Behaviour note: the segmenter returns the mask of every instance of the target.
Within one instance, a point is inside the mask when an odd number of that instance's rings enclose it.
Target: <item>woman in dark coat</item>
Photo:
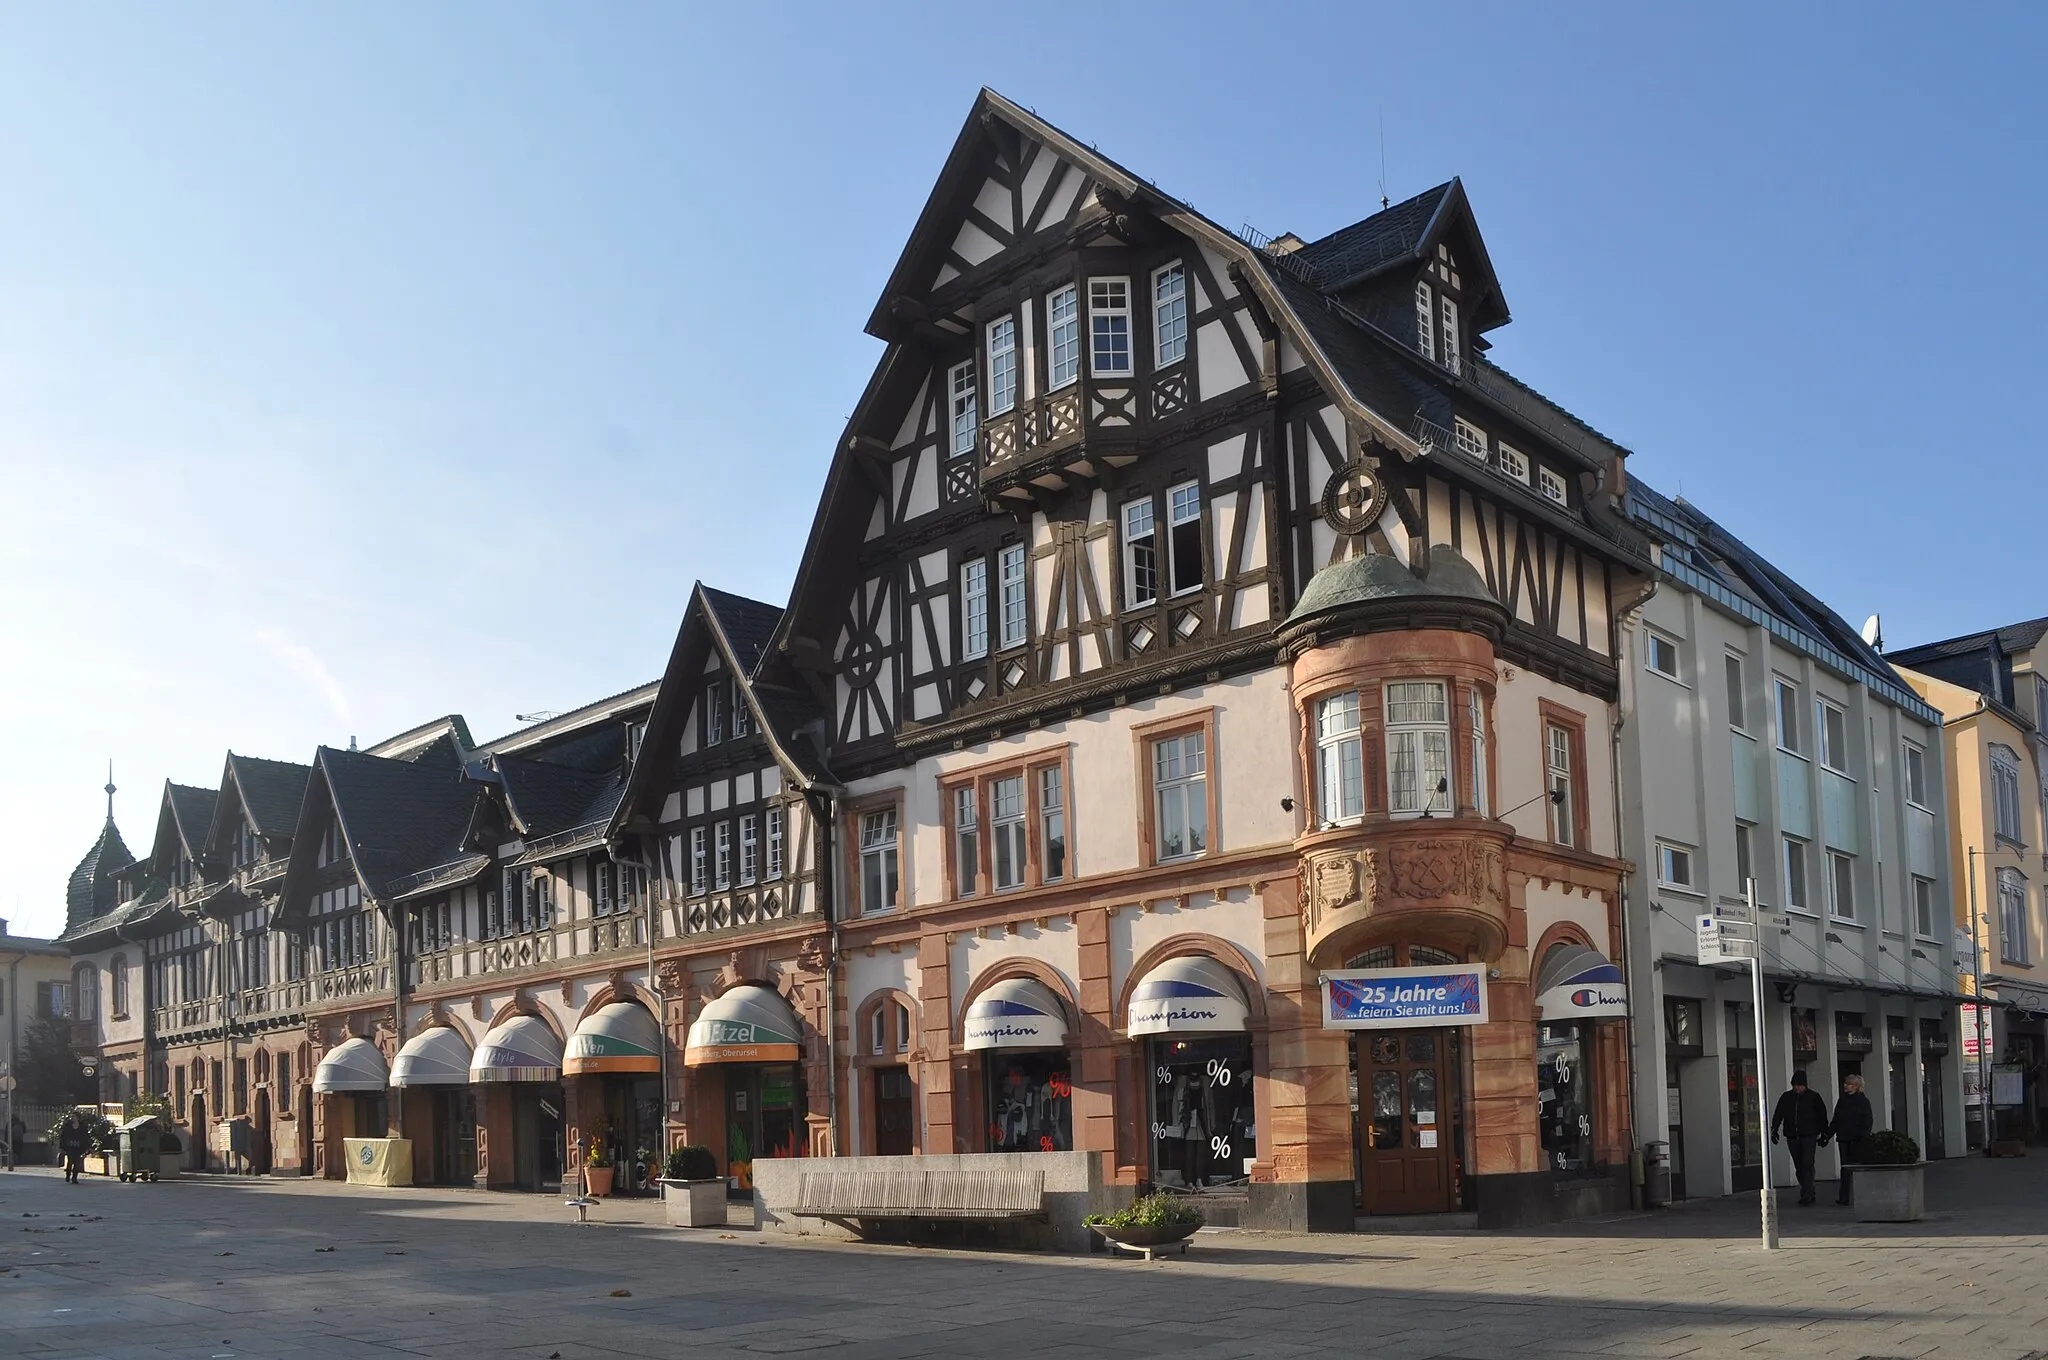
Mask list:
[[[1843,1079],[1843,1094],[1836,1106],[1829,1128],[1829,1135],[1837,1144],[1843,1168],[1839,1181],[1838,1204],[1847,1205],[1851,1203],[1851,1173],[1847,1168],[1859,1160],[1860,1142],[1873,1131],[1874,1117],[1870,1102],[1863,1089],[1863,1078],[1852,1074]]]

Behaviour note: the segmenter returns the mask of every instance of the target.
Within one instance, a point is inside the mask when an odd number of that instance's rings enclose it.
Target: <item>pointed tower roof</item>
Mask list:
[[[108,802],[106,819],[101,833],[70,875],[67,886],[66,929],[74,929],[90,919],[113,909],[118,903],[115,876],[136,861],[118,832],[113,813],[113,796],[116,791],[110,766],[106,791]]]

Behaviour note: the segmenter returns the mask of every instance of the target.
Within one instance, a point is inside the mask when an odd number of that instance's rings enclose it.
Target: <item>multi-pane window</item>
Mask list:
[[[611,914],[614,896],[613,889],[613,867],[608,863],[600,863],[594,866],[593,874],[592,895],[593,913],[600,916]]]
[[[707,686],[705,697],[704,742],[706,746],[715,745],[725,740],[726,715],[730,692],[727,683],[722,679]]]
[[[1904,764],[1906,795],[1909,802],[1923,808],[1929,807],[1926,768],[1926,753],[1923,747],[1907,742],[1904,747]]]
[[[861,875],[861,905],[864,913],[886,912],[896,908],[898,895],[898,869],[897,810],[892,807],[868,812],[861,815],[859,847]]]
[[[772,807],[765,813],[767,845],[767,855],[765,877],[770,880],[780,879],[784,873],[785,835],[785,813],[781,807]]]
[[[965,457],[974,453],[978,431],[978,408],[974,363],[970,361],[953,366],[949,373],[951,426],[950,453],[952,457]]]
[[[1021,774],[994,779],[989,785],[992,852],[991,867],[993,886],[999,890],[1021,886],[1025,880],[1027,857],[1027,838],[1025,796],[1025,782]]]
[[[1482,463],[1488,459],[1487,438],[1483,431],[1461,418],[1454,417],[1453,438],[1456,449]]]
[[[1176,262],[1154,272],[1152,277],[1155,366],[1163,367],[1185,358],[1187,330],[1185,270],[1181,263]]]
[[[973,896],[977,887],[980,861],[978,807],[975,786],[968,784],[951,790],[954,848],[955,895],[961,897]]]
[[[1806,845],[1802,840],[1787,836],[1783,842],[1783,853],[1786,887],[1786,905],[1789,910],[1808,911],[1808,890],[1806,860]]]
[[[1692,853],[1689,849],[1659,841],[1657,848],[1658,882],[1665,886],[1688,890],[1694,889]]]
[[[112,965],[112,1005],[114,1014],[117,1018],[127,1015],[129,1008],[129,966],[125,959],[116,959]]]
[[[1319,701],[1317,713],[1318,773],[1320,819],[1326,825],[1351,821],[1363,816],[1364,806],[1360,701],[1357,692],[1346,692]]]
[[[1562,476],[1549,468],[1539,466],[1537,470],[1538,476],[1538,488],[1543,497],[1559,505],[1566,505],[1568,497],[1566,481]]]
[[[719,822],[714,829],[714,871],[713,884],[716,889],[723,890],[729,887],[731,882],[732,850],[731,822]]]
[[[1091,372],[1098,376],[1127,376],[1133,372],[1130,333],[1130,289],[1128,279],[1090,279]]]
[[[1668,678],[1678,679],[1680,674],[1679,643],[1674,639],[1652,629],[1647,632],[1646,656],[1649,669]]]
[[[1152,604],[1157,598],[1157,545],[1153,503],[1150,497],[1125,504],[1122,511],[1125,594],[1127,606],[1134,607]]]
[[[1389,813],[1397,816],[1448,813],[1454,804],[1449,781],[1451,740],[1447,684],[1441,681],[1403,681],[1385,685],[1385,707]]]
[[[1482,817],[1490,815],[1490,783],[1487,756],[1486,720],[1483,695],[1476,688],[1469,691],[1468,717],[1472,746],[1472,767],[1473,810]]]
[[[739,846],[740,850],[739,881],[743,886],[754,883],[758,876],[758,815],[748,814],[739,818]]]
[[[2003,962],[2025,965],[2030,961],[2030,943],[2026,909],[2027,901],[2025,877],[2013,868],[2000,868],[1997,873],[2000,920],[2000,953]]]
[[[729,710],[731,735],[736,739],[749,735],[751,730],[750,712],[739,680],[735,679],[730,682]]]
[[[1991,765],[1994,788],[1996,834],[2001,838],[2017,843],[2022,841],[2020,803],[2020,775],[2018,757],[2011,749],[2001,745],[1993,745]]]
[[[989,412],[992,416],[1007,412],[1015,407],[1017,388],[1017,363],[1016,324],[1014,316],[1003,316],[987,325],[989,377]]]
[[[1440,300],[1442,363],[1454,373],[1460,371],[1460,354],[1458,311],[1456,302],[1444,295]]]
[[[690,830],[690,881],[692,894],[704,894],[708,888],[708,827],[698,826]]]
[[[1914,930],[1917,935],[1924,938],[1935,937],[1935,885],[1932,879],[1915,876],[1912,881],[1914,921]]]
[[[1202,514],[1200,488],[1198,483],[1191,482],[1169,489],[1169,543],[1172,590],[1175,595],[1200,588],[1203,582],[1201,522]]]
[[[1847,772],[1848,760],[1846,716],[1844,710],[1824,700],[1817,700],[1819,754],[1821,763],[1824,767],[1841,772]]]
[[[1793,754],[1802,754],[1803,746],[1799,717],[1800,707],[1797,688],[1790,682],[1778,678],[1774,683],[1774,689],[1777,713],[1777,739],[1779,747]]]
[[[1724,654],[1724,674],[1730,726],[1738,730],[1746,730],[1746,690],[1744,682],[1743,658],[1735,653]]]
[[[1056,765],[1039,770],[1039,814],[1041,879],[1047,883],[1065,878],[1066,844],[1066,814],[1063,792],[1063,770]]]
[[[1498,446],[1499,466],[1504,473],[1525,485],[1530,482],[1530,465],[1526,455],[1503,442]]]
[[[962,605],[962,659],[976,659],[986,656],[989,643],[989,609],[987,561],[981,557],[963,562],[960,572],[960,585]]]
[[[1070,284],[1060,288],[1048,295],[1046,304],[1049,348],[1049,389],[1057,389],[1072,383],[1078,376],[1081,358],[1078,311],[1078,294],[1075,286]]]
[[[1153,793],[1155,805],[1155,859],[1163,861],[1199,855],[1208,847],[1208,825],[1206,741],[1204,732],[1196,731],[1157,739],[1152,744]]]
[[[1424,357],[1434,359],[1435,355],[1434,331],[1435,323],[1434,301],[1431,288],[1426,282],[1417,281],[1415,302],[1417,329],[1417,349]]]
[[[1552,839],[1560,845],[1574,845],[1577,839],[1576,802],[1577,774],[1572,733],[1564,725],[1545,724],[1544,735],[1546,782]]]
[[[1028,618],[1026,583],[1026,550],[1022,544],[1006,546],[999,553],[999,579],[1001,611],[1001,647],[1008,648],[1021,645],[1027,640]]]

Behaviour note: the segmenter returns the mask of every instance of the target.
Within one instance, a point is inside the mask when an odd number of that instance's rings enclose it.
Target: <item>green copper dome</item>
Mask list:
[[[1465,599],[1499,608],[1499,604],[1476,570],[1463,556],[1447,546],[1431,550],[1429,572],[1420,579],[1397,559],[1387,554],[1369,553],[1333,564],[1316,573],[1303,591],[1285,624],[1296,624],[1322,614],[1360,604],[1396,599]]]

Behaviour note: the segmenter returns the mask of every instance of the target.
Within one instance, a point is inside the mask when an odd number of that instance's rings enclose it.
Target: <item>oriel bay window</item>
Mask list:
[[[1067,856],[1064,754],[998,769],[982,769],[954,776],[943,784],[941,804],[947,819],[948,884],[955,899],[1058,882],[1066,877]]]
[[[1317,709],[1319,816],[1324,825],[1331,825],[1356,820],[1364,814],[1364,787],[1359,695],[1353,691],[1320,700]]]
[[[1314,736],[1315,822],[1324,828],[1352,823],[1371,813],[1400,817],[1451,816],[1462,810],[1460,800],[1469,790],[1469,810],[1481,816],[1490,815],[1489,694],[1480,684],[1442,679],[1405,679],[1315,697],[1306,715]]]
[[[1394,681],[1385,685],[1385,708],[1388,779],[1388,811],[1394,816],[1449,815],[1455,805],[1451,780],[1451,740],[1448,686],[1443,680]]]

